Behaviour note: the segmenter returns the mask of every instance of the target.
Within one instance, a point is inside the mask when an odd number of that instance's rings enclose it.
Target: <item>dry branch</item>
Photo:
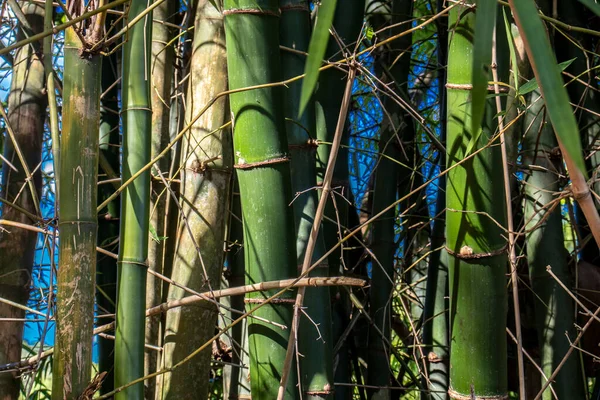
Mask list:
[[[146,310],[146,317],[159,314],[173,308],[193,304],[203,300],[216,299],[222,297],[241,295],[248,293],[275,289],[294,288],[312,286],[354,286],[361,287],[365,285],[366,281],[361,279],[346,277],[313,277],[298,279],[297,278],[275,281],[263,282],[249,285],[207,292],[164,303]],[[52,348],[40,354],[21,361],[0,365],[0,373],[3,372],[32,367],[42,359],[54,353]],[[116,323],[113,322],[100,326],[94,329],[94,334],[99,334],[114,329]]]

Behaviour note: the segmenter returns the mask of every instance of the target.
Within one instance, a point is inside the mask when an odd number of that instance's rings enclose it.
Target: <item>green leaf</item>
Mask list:
[[[374,30],[372,26],[370,25],[368,26],[367,26],[365,34],[366,39],[370,41],[374,36]]]
[[[560,69],[556,62],[554,53],[539,15],[534,0],[509,0],[511,9],[525,45],[536,79],[539,84],[543,98],[545,102],[548,115],[552,124],[556,135],[568,155],[585,176],[587,175],[583,158],[577,122],[572,108],[570,104],[566,88],[564,87]]]
[[[163,236],[158,236],[158,235],[154,227],[153,227],[150,223],[149,228],[150,235],[152,239],[153,240],[158,243],[167,239],[167,237]]]
[[[600,4],[599,4],[594,0],[578,0],[598,16],[600,16]]]
[[[314,30],[309,44],[307,61],[305,67],[305,77],[302,85],[299,112],[299,117],[302,116],[304,110],[309,100],[312,95],[318,80],[319,71],[327,46],[329,38],[329,30],[332,24],[335,12],[336,4],[336,0],[323,0],[319,8]]]
[[[537,89],[538,89],[539,86],[536,78],[533,78],[521,86],[521,87],[518,92],[519,95],[524,95],[529,93]],[[573,59],[565,61],[557,65],[559,66],[561,72],[563,71],[577,59],[573,57]]]
[[[510,59],[512,68],[513,79],[515,87],[517,94],[519,91],[518,63],[514,42],[514,39],[511,28],[511,24],[506,13],[506,9],[502,9],[507,39],[509,48],[510,55]]]
[[[497,4],[496,0],[477,0],[477,6],[473,50],[472,78],[473,86],[472,90],[471,113],[471,130],[473,134],[472,138],[467,147],[466,155],[470,154],[473,149],[477,144],[481,133],[481,123],[483,119],[485,108],[485,100],[487,92],[492,54],[493,40],[493,36],[496,19],[496,14]]]

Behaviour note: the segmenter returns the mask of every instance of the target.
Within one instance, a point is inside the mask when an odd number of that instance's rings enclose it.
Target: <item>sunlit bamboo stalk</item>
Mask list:
[[[120,237],[118,267],[117,321],[115,347],[115,387],[122,386],[144,375],[145,301],[149,228],[150,186],[150,173],[145,171],[121,193]],[[150,89],[150,67],[152,22],[152,12],[144,16],[142,21],[128,30],[128,41],[123,45],[122,64],[122,117],[123,129],[122,160],[122,180],[126,181],[150,162],[151,124]],[[144,396],[144,386],[140,382],[115,395],[116,400],[141,400]],[[145,0],[132,0],[129,5],[128,14],[130,21],[144,13],[148,5]]]

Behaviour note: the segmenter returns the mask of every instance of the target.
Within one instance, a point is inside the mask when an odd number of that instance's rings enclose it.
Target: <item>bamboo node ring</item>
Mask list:
[[[446,246],[445,245],[445,249],[448,253],[448,254],[456,258],[467,260],[487,258],[497,256],[503,254],[508,248],[508,244],[499,249],[489,252],[479,253],[475,253],[471,247],[465,245],[461,247],[461,248],[457,253]]]
[[[447,89],[460,90],[472,90],[474,85],[470,84],[462,84],[450,83],[446,83],[445,86]],[[509,92],[509,88],[504,86],[499,86],[498,88],[498,92],[503,93],[507,93]],[[487,91],[490,92],[496,92],[496,90],[495,85],[487,85]]]
[[[281,16],[279,10],[275,11],[271,10],[256,8],[231,8],[233,9],[224,10],[222,14],[225,16],[237,14],[244,14],[265,15],[279,17]]]
[[[467,395],[463,394],[457,392],[449,387],[448,392],[449,397],[454,400],[508,400],[508,395],[500,395],[482,396],[478,396],[473,393]]]
[[[290,160],[290,158],[286,156],[282,157],[279,157],[266,160],[257,162],[247,163],[239,163],[234,165],[234,168],[239,169],[250,169],[262,166],[287,162],[291,161]]]
[[[275,304],[295,304],[295,299],[283,299],[279,298],[277,299],[271,299],[268,303]],[[247,298],[243,301],[247,304],[261,304],[267,301],[267,299],[255,298]]]

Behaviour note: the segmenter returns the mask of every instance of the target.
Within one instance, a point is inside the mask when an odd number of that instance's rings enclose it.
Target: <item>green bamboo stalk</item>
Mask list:
[[[68,28],[65,33],[62,126],[61,143],[60,176],[65,178],[60,180],[59,196],[60,258],[57,281],[56,330],[52,393],[53,399],[79,399],[89,384],[92,367],[92,344],[94,313],[94,300],[96,273],[97,217],[97,190],[101,79],[102,57],[98,54],[91,54],[86,51],[86,45],[93,44],[99,39],[104,22],[104,13],[95,20],[86,21],[87,35],[82,37],[88,43],[83,43],[74,28]],[[76,15],[86,9],[85,3],[78,1],[69,5]]]
[[[235,162],[239,181],[243,218],[247,283],[289,278],[297,275],[293,215],[290,205],[291,201],[290,169],[286,136],[281,86],[230,94],[234,140]],[[279,50],[279,2],[275,0],[225,0],[224,7],[230,89],[235,89],[279,81],[281,77]],[[282,331],[269,324],[253,319],[248,321],[251,385],[252,399],[276,399],[289,336],[288,331]],[[256,315],[290,327],[292,319],[294,292],[289,290],[281,299],[258,310]],[[245,299],[250,307],[276,292],[250,293]],[[286,388],[286,398],[293,399],[297,396],[295,373]]]
[[[145,304],[149,225],[150,187],[150,173],[146,171],[124,190],[121,197],[120,235],[117,307],[117,320],[115,346],[115,386],[120,387],[142,376],[144,372]],[[149,42],[152,31],[152,12],[144,15],[143,20],[128,30],[128,41],[123,45],[122,66],[122,117],[123,129],[122,182],[126,181],[146,165],[150,160],[151,133],[150,84],[151,47]],[[143,384],[138,383],[115,395],[116,400],[135,399],[144,399]],[[133,19],[144,12],[147,5],[146,0],[132,0],[129,5],[128,14],[129,19]]]
[[[413,323],[420,326],[422,324],[426,293],[427,267],[428,269],[427,255],[430,250],[429,245],[430,235],[429,218],[427,205],[420,201],[418,206],[417,217],[408,220],[412,223],[408,224],[414,231],[411,242],[407,247],[411,258],[411,263],[406,267],[410,268],[409,273],[409,280],[413,297],[410,303],[410,312]]]
[[[151,135],[152,139],[151,148],[152,159],[163,150],[170,141],[169,123],[170,119],[170,99],[172,87],[171,83],[174,72],[174,46],[167,45],[174,36],[174,29],[166,23],[173,23],[177,5],[176,1],[165,1],[153,10],[152,51],[150,68],[152,77],[151,86],[152,122]],[[152,231],[148,247],[148,268],[165,275],[165,270],[171,268],[165,265],[173,260],[167,257],[167,243],[175,241],[175,237],[171,237],[168,232],[169,216],[167,209],[170,196],[160,179],[152,179],[151,184],[150,209],[150,224]],[[146,308],[151,307],[161,302],[163,297],[162,292],[164,282],[153,275],[148,274],[146,284]],[[155,316],[146,319],[145,343],[161,346],[162,342],[160,328],[162,316]],[[153,350],[147,350],[144,359],[144,368],[145,374],[149,374],[157,370],[158,360],[160,353]],[[170,153],[158,161],[152,171],[152,176],[161,173],[167,174],[171,164]],[[145,381],[145,396],[154,399],[157,379],[150,379]]]
[[[346,77],[344,73],[333,68],[321,72],[317,91],[315,95],[317,127],[317,139],[328,144],[319,145],[317,149],[317,183],[322,184],[335,132],[345,87]],[[333,27],[342,41],[347,47],[343,51],[352,53],[361,28],[364,14],[364,0],[351,0],[337,5],[334,18]],[[343,227],[348,225],[348,206],[345,200],[338,197],[336,202],[337,210],[332,201],[328,201],[325,211],[325,219],[323,223],[323,237],[326,249],[332,248],[338,241],[338,225],[334,221],[339,221]],[[341,336],[348,321],[351,306],[344,291],[333,287],[329,292],[332,299],[333,339],[334,345]],[[349,190],[348,179],[348,149],[349,137],[345,130],[337,157],[331,186],[348,197]],[[350,360],[348,356],[348,349],[345,344],[334,357],[334,363],[337,367],[334,372],[334,382],[350,383]],[[328,258],[330,275],[338,275],[344,272],[341,261],[342,251],[339,247]],[[330,37],[325,57],[332,62],[344,58],[337,41]],[[335,392],[335,399],[347,398],[352,390],[346,386],[338,386]]]
[[[436,218],[433,223],[431,239],[431,252],[429,259],[425,305],[424,313],[423,342],[426,346],[429,380],[427,384],[432,399],[443,400],[447,399],[448,381],[448,360],[449,352],[448,319],[448,303],[446,299],[448,295],[448,252],[441,247],[445,245],[445,216],[443,211],[446,205],[445,186],[446,178],[442,177],[438,182],[439,186],[435,212]],[[421,394],[422,399],[428,398],[426,394]]]
[[[503,231],[498,225],[505,226],[505,207],[502,183],[501,155],[499,146],[489,146],[467,161],[449,171],[447,183],[446,239],[449,256],[450,314],[452,346],[450,360],[450,398],[459,398],[471,396],[507,396],[506,314],[507,310],[506,285],[506,241],[503,237]],[[448,103],[447,108],[447,164],[449,169],[465,157],[466,149],[473,137],[480,137],[473,150],[486,146],[494,131],[494,116],[496,112],[489,101],[481,133],[471,131],[470,108],[469,98],[472,81],[471,62],[475,21],[475,12],[465,10],[465,6],[457,6],[450,11],[449,18],[449,42],[447,88]],[[502,38],[501,30],[497,23],[497,37]],[[476,214],[468,211],[482,212],[487,214]],[[504,72],[500,64],[499,71]]]
[[[118,53],[114,52],[111,56],[102,58],[102,90],[105,95],[101,98],[99,148],[100,152],[109,164],[113,171],[119,171],[119,135],[118,94],[120,85],[114,83],[118,80]],[[98,289],[96,295],[96,302],[100,314],[114,314],[116,309],[117,279],[117,264],[114,258],[98,254],[96,282]],[[118,252],[117,240],[119,235],[119,202],[116,198],[98,216],[98,246],[114,253]],[[114,389],[114,340],[103,337],[98,337],[98,370],[107,372],[100,391],[103,395]],[[114,190],[112,185],[103,184],[98,186],[98,204],[102,203]],[[114,22],[115,18],[107,17],[107,26]],[[104,171],[104,179],[108,179],[108,172]],[[101,319],[102,323],[107,321]]]
[[[316,184],[316,125],[314,101],[310,99],[302,116],[296,117],[300,104],[302,81],[289,84],[286,91],[285,112],[291,166],[292,190],[296,193],[293,205],[296,230],[296,245],[297,265],[301,266],[304,260],[317,206],[318,196],[314,188]],[[304,300],[304,310],[310,320],[305,315],[301,318],[299,333],[299,351],[303,356],[301,363],[302,389],[307,399],[328,399],[332,397],[333,389],[332,342],[331,329],[331,306],[328,287],[306,289]],[[307,0],[279,0],[282,14],[280,37],[281,45],[301,51],[308,51],[310,36],[310,10]],[[303,74],[305,66],[305,57],[284,50],[281,54],[284,80]],[[313,262],[321,258],[325,252],[322,234],[319,234],[312,256]],[[322,263],[308,275],[311,276],[329,276],[329,264]]]
[[[31,170],[38,165],[41,159],[42,136],[47,97],[44,93],[44,68],[39,55],[33,53],[30,46],[23,46],[15,51],[10,92],[8,98],[8,123],[14,131],[17,144],[25,156],[26,162]],[[0,297],[25,305],[29,296],[29,286],[37,234],[23,229],[12,229],[0,232],[0,275],[2,279],[0,286]],[[7,139],[4,143],[4,158],[15,165],[17,171],[12,170],[5,162],[2,167],[1,197],[15,204],[16,208],[2,204],[2,218],[8,220],[26,224],[35,223],[29,217],[19,211],[17,207],[35,215],[36,209],[31,193],[28,188],[23,189],[27,176],[18,159],[11,141]],[[0,363],[15,362],[21,358],[21,349],[23,330],[23,322],[3,322],[0,331]],[[0,377],[0,398],[18,398],[21,379],[14,373],[2,373]],[[31,2],[23,2],[23,11],[30,23],[37,29],[41,30],[43,26],[44,7]],[[13,307],[4,303],[0,303],[0,316],[12,318],[24,318],[24,311]],[[33,183],[36,191],[40,194],[41,184],[41,174],[39,170],[33,176]],[[17,32],[17,41],[24,38],[19,25]]]
[[[524,136],[522,154],[524,167],[529,168],[525,176],[524,185],[525,196],[523,201],[526,234],[527,256],[531,283],[535,297],[535,312],[540,344],[540,365],[547,378],[556,368],[570,347],[569,339],[564,333],[569,331],[571,337],[575,337],[575,308],[571,298],[546,271],[548,264],[563,283],[573,281],[567,265],[568,256],[564,244],[560,206],[553,208],[551,203],[557,201],[555,193],[560,191],[559,183],[560,165],[552,154],[558,144],[550,124],[544,117],[544,103],[538,91],[534,91],[529,97],[528,108],[524,124],[528,129]],[[585,399],[584,387],[578,358],[571,356],[561,368],[553,383],[553,387],[558,398]],[[546,390],[543,395],[543,399],[554,399],[551,390]]]
[[[228,105],[225,96],[214,104],[210,111],[193,124],[190,133],[183,138],[182,158],[186,166],[182,171],[182,195],[181,208],[183,216],[178,232],[174,263],[171,278],[191,289],[200,292],[218,288],[223,264],[225,232],[227,216],[232,159],[231,136],[229,130],[220,128],[229,118]],[[211,98],[227,89],[227,68],[222,14],[207,0],[203,0],[197,4],[187,106],[187,121],[197,114]],[[214,335],[217,313],[215,305],[208,302],[200,302],[191,307],[171,309],[167,312],[163,355],[165,368],[169,368],[191,353]],[[188,397],[190,392],[199,398],[208,397],[211,352],[209,348],[163,378],[160,399],[179,399]],[[180,299],[187,294],[183,289],[171,286],[168,299]]]
[[[230,335],[222,338],[232,349],[232,356],[231,365],[224,366],[223,377],[223,400],[233,400],[250,398],[250,387],[248,366],[249,364],[248,349],[247,318],[233,327],[229,330]],[[237,287],[245,285],[244,270],[243,229],[241,206],[237,180],[234,179],[232,191],[231,212],[229,230],[229,245],[227,255],[228,268],[225,277],[227,287]],[[238,311],[244,311],[244,295],[238,295],[220,299],[222,303]],[[238,316],[228,311],[226,315],[233,320]],[[229,320],[224,320],[220,325],[226,325]],[[238,365],[246,366],[244,368],[238,367]]]
[[[445,245],[446,176],[441,176],[438,181],[438,189],[431,236],[431,253],[429,257],[429,262],[424,314],[423,339],[427,361],[429,380],[426,385],[430,391],[432,400],[445,400],[447,395],[449,375],[448,366],[449,350],[448,297],[448,255],[446,250],[441,247]],[[446,137],[446,117],[447,113],[445,89],[446,73],[444,69],[440,69],[438,73],[438,82],[440,110],[439,122],[440,126],[440,142],[445,145]],[[447,65],[447,26],[441,21],[438,27],[438,52],[437,56],[439,65]],[[445,157],[441,156],[439,162],[441,171],[445,170]],[[443,6],[443,0],[437,0],[437,9],[441,10]],[[421,399],[428,399],[427,394],[421,394]]]

